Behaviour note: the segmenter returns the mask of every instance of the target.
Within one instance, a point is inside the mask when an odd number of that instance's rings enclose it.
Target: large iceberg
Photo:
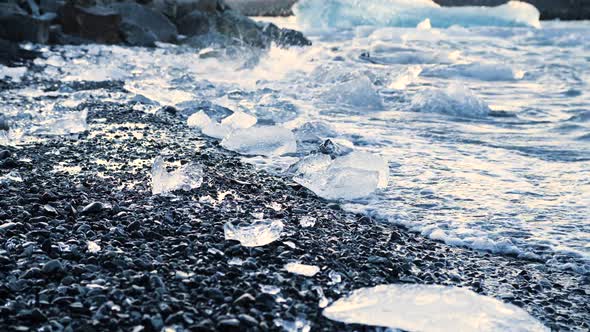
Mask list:
[[[248,155],[278,156],[296,152],[297,148],[295,135],[287,128],[276,126],[262,126],[243,129],[238,129],[232,132],[228,136],[224,138],[221,144],[226,149],[237,152],[241,154]]]
[[[430,0],[374,0],[370,1],[348,0],[301,0],[294,6],[294,11],[301,26],[308,30],[320,30],[332,28],[351,28],[357,26],[382,26],[415,27],[426,19],[430,19],[430,26],[437,28],[447,28],[454,25],[458,25],[466,27],[481,26],[527,26],[540,28],[540,13],[534,6],[524,2],[512,1],[498,7],[478,7],[474,6],[462,7],[442,7]]]
[[[522,309],[510,304],[503,303],[493,298],[477,294],[472,291],[462,288],[433,285],[380,285],[375,287],[358,289],[348,296],[340,299],[324,310],[323,315],[328,318],[337,321],[350,324],[360,324],[412,331],[434,332],[447,331],[549,331],[543,325]]]

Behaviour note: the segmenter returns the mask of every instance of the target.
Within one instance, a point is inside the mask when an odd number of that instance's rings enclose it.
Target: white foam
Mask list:
[[[414,97],[410,108],[414,111],[419,112],[448,114],[446,115],[465,117],[482,117],[488,115],[490,108],[485,102],[476,96],[473,92],[463,85],[452,83],[444,89],[429,89],[418,92]]]

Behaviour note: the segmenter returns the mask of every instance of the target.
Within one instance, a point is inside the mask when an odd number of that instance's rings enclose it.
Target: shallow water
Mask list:
[[[590,273],[590,97],[588,93],[590,58],[590,22],[543,22],[541,30],[534,27],[462,27],[454,25],[446,29],[428,28],[428,24],[420,24],[420,28],[364,26],[318,28],[308,29],[293,19],[281,18],[277,23],[305,29],[315,45],[309,48],[284,50],[274,48],[266,55],[250,50],[238,50],[221,58],[202,58],[192,49],[163,44],[155,50],[114,46],[69,46],[43,50],[46,58],[35,60],[45,71],[34,75],[68,81],[122,80],[130,94],[51,92],[50,104],[37,97],[48,94],[31,88],[2,94],[3,110],[21,122],[42,122],[35,109],[58,113],[57,105],[67,108],[85,100],[136,101],[137,111],[153,112],[163,105],[183,106],[208,101],[235,111],[242,111],[256,116],[259,124],[278,124],[294,130],[311,121],[322,121],[332,127],[331,134],[319,133],[320,137],[336,136],[336,140],[360,150],[380,154],[390,162],[389,185],[366,198],[343,202],[345,208],[404,225],[424,235],[450,244],[528,257],[582,273]],[[247,157],[249,161],[276,172],[281,172],[310,151],[311,147],[299,145],[297,153],[281,157]]]

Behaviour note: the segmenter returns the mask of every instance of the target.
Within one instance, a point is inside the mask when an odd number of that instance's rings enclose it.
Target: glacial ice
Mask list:
[[[499,63],[470,63],[468,64],[458,64],[447,66],[440,66],[428,68],[423,71],[423,76],[448,78],[459,77],[463,77],[475,79],[483,81],[513,81],[523,79],[525,72],[508,65]]]
[[[155,158],[153,163],[151,172],[152,182],[152,195],[165,194],[177,190],[183,190],[187,191],[201,186],[203,179],[203,171],[202,167],[193,163],[188,163],[173,171],[167,172],[164,159],[161,155]]]
[[[356,108],[371,110],[383,110],[383,102],[381,97],[372,82],[368,77],[363,75],[342,83],[336,85],[331,88],[322,95],[323,101],[340,105],[344,105]]]
[[[257,220],[249,225],[233,225],[231,222],[227,222],[224,226],[224,234],[226,240],[236,240],[240,242],[242,246],[251,247],[263,246],[271,243],[279,239],[284,226],[281,220]]]
[[[209,117],[203,110],[200,111],[192,114],[187,120],[187,125],[192,128],[196,128],[200,130],[201,130],[209,125],[212,121]]]
[[[299,222],[300,226],[304,228],[313,227],[315,224],[317,219],[315,217],[307,216],[303,216],[299,218]]]
[[[274,319],[274,323],[276,327],[280,327],[285,332],[311,332],[311,325],[309,321],[301,317],[297,317],[295,321],[291,321],[282,319]]]
[[[8,78],[9,79],[15,82],[20,82],[27,71],[27,67],[8,67],[0,64],[0,79]]]
[[[291,273],[296,274],[302,275],[308,277],[312,277],[317,274],[320,270],[320,268],[316,266],[297,263],[289,263],[284,266],[284,269]]]
[[[42,119],[29,129],[27,133],[35,135],[57,136],[82,133],[88,130],[87,119],[87,110],[76,112],[72,112],[54,113]]]
[[[454,116],[463,117],[468,117],[477,118],[487,116],[491,110],[487,104],[476,96],[473,92],[463,85],[452,83],[445,89],[430,89],[418,92],[414,97],[411,104],[410,109],[417,112],[438,113]]]
[[[211,122],[203,128],[202,128],[201,132],[205,135],[211,137],[219,139],[223,139],[227,137],[231,132],[232,134],[232,129],[228,126],[226,126],[216,122]]]
[[[257,118],[249,114],[242,112],[238,111],[229,116],[221,121],[221,125],[229,127],[233,129],[245,129],[249,128],[253,126],[257,123]]]
[[[329,319],[349,324],[360,324],[412,331],[432,332],[437,331],[549,331],[544,326],[525,311],[511,304],[503,303],[493,298],[477,294],[472,291],[462,288],[434,285],[396,285],[392,284],[358,289],[347,296],[338,300],[323,311],[323,315]]]
[[[333,28],[351,28],[357,26],[370,26],[415,27],[426,19],[430,20],[431,26],[437,28],[447,28],[454,25],[459,25],[464,27],[485,26],[524,26],[540,28],[540,13],[534,6],[524,2],[512,1],[498,7],[442,7],[430,0],[377,0],[369,1],[347,0],[302,0],[295,5],[294,11],[300,25],[309,31],[316,30],[325,30]]]
[[[287,128],[276,126],[262,126],[258,127],[253,127],[245,129],[237,129],[223,139],[220,145],[229,150],[237,152],[241,154],[248,155],[279,156],[289,153],[293,153],[297,151],[297,146],[294,134]]]
[[[332,161],[330,157],[325,155],[311,155],[303,159],[291,167],[294,176],[293,180],[311,190],[319,196],[328,199],[354,199],[367,196],[377,189],[386,187],[388,182],[389,170],[387,162],[382,157],[365,152],[354,152],[343,157],[339,157]]]
[[[100,245],[98,244],[94,241],[88,241],[87,244],[87,248],[88,252],[93,253],[98,253],[101,249]]]

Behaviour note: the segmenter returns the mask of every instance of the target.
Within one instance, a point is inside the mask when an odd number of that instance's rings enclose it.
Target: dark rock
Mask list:
[[[65,272],[65,270],[60,260],[54,259],[56,260],[51,260],[46,263],[45,264],[42,269],[42,272],[46,275],[55,275],[60,274]]]
[[[120,34],[120,30],[121,16],[114,10],[102,7],[98,7],[84,8],[76,6],[72,4],[66,4],[60,11],[63,28],[64,33],[74,35],[99,43],[113,44],[121,41]]]
[[[217,325],[220,330],[223,331],[238,331],[240,327],[240,322],[238,319],[234,318],[230,318],[228,319],[224,319],[219,321]]]
[[[182,18],[178,20],[177,24],[179,33],[188,36],[195,36],[202,35],[208,33],[212,25],[209,19],[210,15],[204,12],[196,10],[189,13]]]
[[[44,13],[49,13],[47,12],[54,13],[58,13],[63,6],[65,5],[65,1],[59,0],[40,0],[39,7],[41,12]]]
[[[265,35],[269,37],[278,46],[284,48],[291,46],[309,46],[313,44],[309,41],[301,32],[295,30],[282,28],[277,27],[274,23],[270,23],[265,26],[263,30]]]
[[[230,10],[218,14],[215,18],[215,31],[228,38],[239,41],[248,45],[261,48],[268,48],[270,44],[268,37],[264,35],[261,26],[250,18],[243,16],[236,12]]]
[[[0,38],[17,42],[28,41],[36,43],[47,43],[49,39],[49,29],[51,22],[55,17],[55,15],[48,14],[46,15],[35,17],[29,15],[17,5],[12,3],[0,3]]]
[[[89,214],[98,213],[108,208],[107,207],[105,204],[104,204],[100,202],[92,202],[84,207],[81,212],[81,214]]]
[[[232,9],[237,11],[246,16],[289,16],[293,15],[292,8],[297,1],[298,0],[225,0],[226,4]]]
[[[170,18],[173,22],[178,23],[178,21],[188,14],[194,11],[197,11],[209,14],[214,14],[220,7],[220,0],[153,0],[147,5],[154,10],[163,14]]]
[[[234,301],[234,304],[239,305],[243,305],[256,302],[255,301],[255,298],[250,294],[248,293],[246,293],[242,295]]]
[[[246,325],[249,326],[257,326],[259,323],[255,318],[247,314],[240,314],[239,316],[238,314],[238,319]]]
[[[132,45],[147,46],[149,39],[155,35],[157,41],[167,42],[171,42],[175,41],[178,33],[176,26],[164,15],[149,8],[135,3],[114,3],[108,7],[121,15],[122,31],[125,37],[125,41]]]

